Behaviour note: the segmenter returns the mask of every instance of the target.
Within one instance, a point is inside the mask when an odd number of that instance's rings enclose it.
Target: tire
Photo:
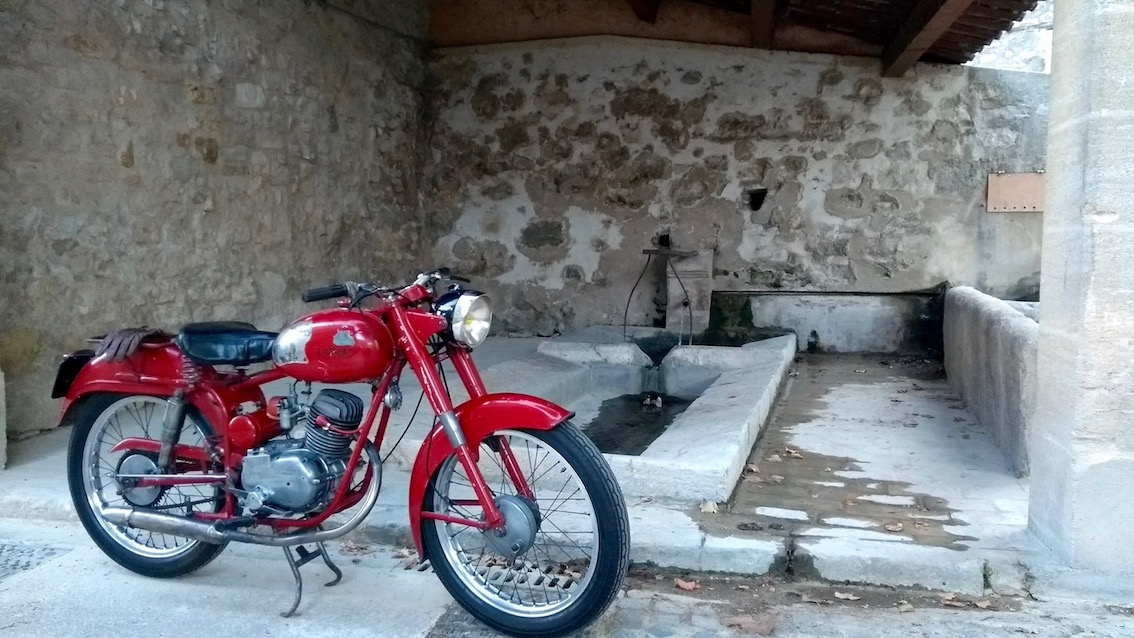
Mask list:
[[[629,524],[623,496],[612,471],[595,445],[575,425],[565,423],[549,431],[505,430],[493,434],[509,441],[514,456],[535,493],[536,507],[531,508],[536,526],[535,542],[510,565],[488,545],[487,533],[468,526],[426,519],[422,526],[424,549],[437,575],[451,595],[475,617],[496,630],[517,636],[559,636],[582,629],[598,618],[612,602],[621,587],[629,565]],[[478,519],[479,507],[469,504],[471,487],[458,479],[464,470],[452,455],[438,469],[426,491],[422,510]],[[504,474],[499,458],[486,441],[481,445],[479,466],[499,503],[501,495],[508,495],[514,505],[520,497]],[[550,497],[559,476],[582,487],[568,493],[563,486],[555,497]],[[538,450],[545,446],[555,453],[542,456]],[[487,547],[471,548],[479,540]],[[569,467],[555,472],[561,463]],[[558,523],[551,518],[563,514]],[[584,558],[570,557],[581,552]]]
[[[186,487],[154,488],[137,488],[127,491],[114,502],[113,479],[100,479],[101,472],[116,471],[129,456],[147,456],[128,452],[93,454],[98,450],[113,445],[113,439],[104,440],[103,433],[120,438],[136,436],[159,439],[165,399],[151,396],[100,393],[87,396],[68,412],[67,420],[73,427],[67,458],[68,483],[74,506],[82,525],[101,550],[117,563],[134,572],[150,577],[169,578],[188,574],[206,565],[218,556],[225,546],[154,533],[110,524],[99,512],[99,505],[147,508],[182,514],[188,511],[217,511],[224,500],[219,488]],[[198,444],[214,434],[207,422],[198,412],[190,407],[186,414],[181,437],[181,443]],[[128,494],[154,494],[151,504],[130,502]],[[170,495],[202,502],[192,505],[171,505]]]

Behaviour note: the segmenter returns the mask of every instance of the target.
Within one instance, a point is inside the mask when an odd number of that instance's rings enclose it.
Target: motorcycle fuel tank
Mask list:
[[[341,309],[319,311],[299,319],[280,332],[273,346],[273,358],[275,365],[290,377],[306,382],[340,383],[364,381],[380,376],[392,362],[394,350],[392,337],[386,326],[376,319],[360,312]]]

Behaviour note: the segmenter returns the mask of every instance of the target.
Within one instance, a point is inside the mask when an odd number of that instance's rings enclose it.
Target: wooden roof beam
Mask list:
[[[887,77],[899,77],[915,64],[970,6],[975,0],[920,0],[883,52],[883,75]]]
[[[751,0],[752,38],[752,47],[771,50],[774,46],[774,35],[776,19],[776,0]]]
[[[639,20],[652,24],[656,23],[661,0],[628,0],[629,3]]]

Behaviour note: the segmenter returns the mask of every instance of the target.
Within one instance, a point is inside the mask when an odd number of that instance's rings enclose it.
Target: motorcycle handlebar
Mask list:
[[[310,302],[343,297],[348,297],[350,293],[346,285],[341,283],[322,287],[311,288],[303,292],[301,297],[304,302]]]

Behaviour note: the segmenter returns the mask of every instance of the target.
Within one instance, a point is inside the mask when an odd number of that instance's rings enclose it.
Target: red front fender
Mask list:
[[[471,451],[476,455],[482,440],[494,432],[507,429],[550,430],[570,418],[574,414],[551,402],[537,397],[511,393],[497,393],[480,396],[455,407],[454,411],[464,433]],[[411,530],[419,556],[425,557],[421,534],[421,511],[429,481],[438,468],[454,451],[444,431],[435,426],[419,451],[412,471],[409,489],[409,513]]]

